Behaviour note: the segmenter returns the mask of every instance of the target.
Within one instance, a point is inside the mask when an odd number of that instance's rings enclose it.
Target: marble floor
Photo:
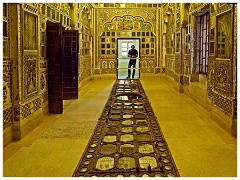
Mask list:
[[[79,100],[72,100],[64,101],[64,113],[60,115],[50,115],[45,118],[42,124],[37,127],[20,141],[11,143],[3,149],[3,177],[71,177],[91,136],[103,109],[115,80],[114,78],[95,78],[96,80],[91,81],[81,89]],[[229,135],[210,119],[209,113],[186,95],[177,93],[168,82],[157,76],[147,77],[141,76],[141,81],[145,91],[150,101],[163,133],[180,174],[183,177],[237,177],[237,140]]]

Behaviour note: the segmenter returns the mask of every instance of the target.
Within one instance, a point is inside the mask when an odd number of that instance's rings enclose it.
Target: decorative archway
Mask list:
[[[123,15],[121,16],[115,16],[109,21],[105,22],[101,28],[100,32],[100,36],[102,35],[104,31],[149,31],[153,33],[156,36],[155,32],[154,32],[152,23],[144,20],[141,16]]]

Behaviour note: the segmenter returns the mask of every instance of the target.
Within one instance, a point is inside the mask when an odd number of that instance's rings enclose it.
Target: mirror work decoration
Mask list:
[[[139,80],[117,80],[114,85],[108,100],[92,136],[73,175],[75,177],[176,177],[180,176],[177,169],[166,142],[164,138],[153,111]]]
[[[148,22],[144,22],[144,19],[142,17],[138,16],[132,17],[134,16],[128,15],[124,16],[117,16],[113,18],[111,22],[108,22],[104,24],[104,30],[107,31],[116,31],[129,30],[133,30],[140,31],[138,30],[148,31],[152,31],[152,25]]]

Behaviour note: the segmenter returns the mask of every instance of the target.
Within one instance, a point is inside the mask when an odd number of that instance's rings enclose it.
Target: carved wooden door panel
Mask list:
[[[63,54],[62,52],[63,59],[62,57],[63,65],[63,98],[64,100],[73,99],[77,99],[78,97],[78,31],[76,30],[63,30],[62,35],[62,42],[63,48],[62,47]]]
[[[62,71],[61,50],[61,40],[60,29],[60,25],[59,23],[55,23],[47,22],[47,48],[48,68],[48,86],[49,106],[49,113],[53,113],[60,114],[63,112],[63,104],[62,85]]]

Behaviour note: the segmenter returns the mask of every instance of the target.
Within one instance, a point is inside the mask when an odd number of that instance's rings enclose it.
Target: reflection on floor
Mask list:
[[[23,177],[27,176],[38,177],[71,177],[84,151],[96,125],[107,100],[115,79],[102,78],[97,80],[92,81],[82,88],[81,95],[78,100],[65,101],[64,114],[60,115],[51,115],[47,117],[43,123],[20,141],[10,144],[3,149],[3,176],[12,176]],[[151,76],[147,77],[141,76],[141,82],[157,118],[164,136],[167,142],[181,177],[233,177],[237,176],[237,144],[236,139],[231,137],[209,118],[209,113],[184,94],[180,94],[174,90],[166,81],[156,76]]]
[[[119,60],[118,61],[118,79],[125,79],[128,75],[128,67],[129,59],[121,59]],[[134,79],[139,79],[139,69],[136,68],[139,68],[139,60],[137,60],[135,74]],[[131,68],[131,76],[133,72],[133,65]]]

